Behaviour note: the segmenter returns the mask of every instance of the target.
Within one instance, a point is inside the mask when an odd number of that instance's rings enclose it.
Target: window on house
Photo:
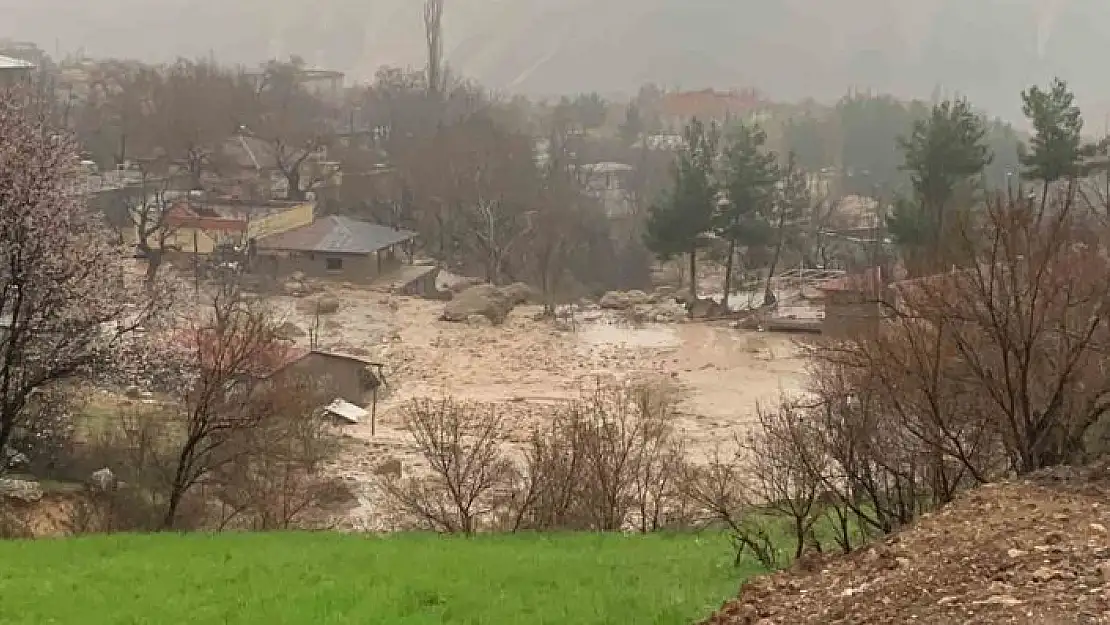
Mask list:
[[[343,263],[342,259],[338,258],[325,258],[326,266],[326,271],[341,271],[343,267]]]

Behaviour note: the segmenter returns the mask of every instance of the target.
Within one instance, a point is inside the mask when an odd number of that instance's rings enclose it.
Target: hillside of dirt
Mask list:
[[[937,513],[925,517],[913,527],[847,556],[816,556],[803,558],[791,570],[747,582],[736,600],[729,602],[703,625],[868,624],[992,624],[1012,623],[1046,625],[1110,623],[1110,463],[1097,467],[1081,469],[1062,468],[1043,473],[1027,481],[988,486],[972,491]]]

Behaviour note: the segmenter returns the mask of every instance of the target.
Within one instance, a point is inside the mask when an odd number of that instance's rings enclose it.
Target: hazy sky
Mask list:
[[[964,93],[983,106],[1012,117],[1018,111],[1017,94],[1027,83],[1045,81],[1057,72],[1070,80],[1088,109],[1110,110],[1110,84],[1103,79],[1103,59],[1110,58],[1110,0],[679,0],[446,0],[447,53],[452,64],[490,87],[535,94],[578,91],[631,92],[645,81],[686,88],[755,86],[781,98],[835,98],[853,86],[927,98],[936,89]],[[34,41],[49,52],[83,50],[92,55],[167,59],[210,54],[232,62],[253,62],[265,57],[298,54],[313,62],[367,78],[382,64],[420,65],[424,61],[420,0],[0,0],[0,36]]]

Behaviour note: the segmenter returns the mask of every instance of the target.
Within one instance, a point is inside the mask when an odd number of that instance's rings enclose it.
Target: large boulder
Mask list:
[[[303,297],[309,293],[304,283],[291,280],[283,284],[282,291],[285,295],[293,297]]]
[[[479,315],[486,317],[494,324],[502,324],[514,305],[513,301],[500,289],[494,285],[482,284],[470,288],[460,293],[451,300],[445,307],[442,319],[454,322],[466,322],[470,316]]]
[[[441,277],[444,278],[443,283],[447,290],[455,294],[458,294],[471,288],[485,284],[481,278],[458,276],[451,276],[441,273]],[[437,281],[437,288],[440,286]]]
[[[322,315],[328,315],[337,313],[340,307],[340,303],[338,299],[332,296],[320,296],[315,303],[315,312],[316,312]]]
[[[307,332],[292,322],[285,322],[275,330],[277,337],[286,340],[293,340],[307,336]]]
[[[94,472],[90,476],[88,483],[93,490],[101,492],[108,492],[116,489],[118,485],[118,481],[111,469],[105,467]]]
[[[401,460],[392,457],[379,464],[374,470],[375,475],[386,477],[402,478],[403,466]]]
[[[706,319],[726,316],[730,313],[722,304],[712,299],[706,298],[699,298],[686,304],[690,317],[697,319]]]
[[[535,298],[535,293],[531,287],[524,283],[516,282],[501,289],[501,292],[512,302],[514,306],[525,304]]]
[[[642,291],[636,290],[626,292],[618,291],[611,291],[606,293],[601,299],[599,303],[602,309],[617,310],[626,310],[635,306],[649,303],[650,297]]]
[[[43,492],[39,483],[34,481],[15,479],[0,479],[0,499],[10,499],[28,503],[34,503],[40,501],[43,497]]]
[[[467,317],[466,324],[472,327],[489,327],[493,324],[492,320],[485,316],[478,314]]]

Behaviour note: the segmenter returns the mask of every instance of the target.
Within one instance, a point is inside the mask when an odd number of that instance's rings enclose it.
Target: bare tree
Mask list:
[[[740,441],[741,460],[749,478],[747,499],[750,506],[763,506],[764,511],[778,514],[788,519],[795,543],[794,559],[801,557],[807,545],[815,545],[820,550],[813,528],[823,516],[823,506],[820,500],[823,489],[820,473],[815,471],[800,458],[795,451],[798,446],[814,442],[806,440],[806,430],[795,425],[804,417],[804,412],[791,398],[783,397],[774,409],[759,408],[758,413],[759,427]]]
[[[541,193],[541,176],[534,163],[531,141],[528,137],[509,133],[495,126],[486,115],[475,115],[460,123],[441,128],[435,136],[423,142],[420,148],[406,154],[400,164],[401,174],[414,195],[416,224],[426,240],[433,242],[432,253],[469,268],[484,269],[488,279],[495,282],[514,278],[522,271],[520,249],[528,232],[528,215],[536,209]]]
[[[507,264],[516,247],[524,241],[529,229],[523,217],[520,207],[512,205],[510,200],[480,198],[465,214],[467,218],[469,234],[467,238],[474,249],[483,259],[486,271],[486,279],[493,284],[503,283]]]
[[[181,342],[190,377],[183,381],[180,405],[180,426],[183,431],[176,446],[174,466],[163,523],[166,529],[175,527],[178,509],[184,497],[196,486],[246,453],[235,443],[237,437],[258,427],[277,411],[278,396],[265,392],[264,375],[269,363],[280,359],[286,346],[277,340],[277,329],[269,310],[257,302],[245,301],[234,286],[224,286],[215,293],[208,313],[194,324]]]
[[[75,118],[75,125],[82,144],[102,158],[109,158],[117,165],[123,165],[136,155],[151,157],[155,142],[149,118],[154,108],[155,93],[162,78],[155,68],[135,62],[117,61],[104,61],[92,69],[88,96]]]
[[[428,58],[427,63],[427,78],[428,96],[437,101],[442,99],[446,91],[446,76],[443,61],[443,26],[442,22],[444,5],[444,0],[426,0],[424,8],[424,14],[425,34]]]
[[[19,429],[34,429],[40,411],[33,411],[33,396],[72,376],[92,374],[106,364],[118,342],[155,313],[153,302],[129,276],[119,250],[109,246],[110,234],[100,219],[72,191],[76,155],[71,137],[47,125],[42,117],[30,117],[24,106],[27,100],[17,92],[0,94],[0,136],[4,137],[0,152],[0,221],[0,473],[5,470],[13,436]]]
[[[798,223],[811,204],[811,198],[808,186],[807,173],[798,167],[793,153],[788,155],[786,166],[780,169],[780,176],[770,207],[770,221],[774,232],[773,253],[765,288],[764,305],[774,304],[776,300],[773,288],[773,281],[784,247],[795,240]]]
[[[1007,451],[1014,471],[1025,472],[1063,462],[1081,460],[1085,450],[1085,434],[1110,411],[1110,386],[1103,382],[1101,358],[1110,340],[1110,273],[1105,253],[1105,239],[1094,221],[1074,205],[1071,191],[1040,213],[1025,199],[1007,200],[997,198],[988,204],[983,223],[965,226],[953,254],[974,261],[950,274],[912,282],[897,290],[899,316],[911,322],[928,324],[953,357],[944,377],[965,390],[969,402],[963,408],[972,422],[986,426]]]
[[[779,553],[769,535],[766,525],[753,518],[745,482],[748,476],[736,450],[724,452],[718,447],[705,464],[687,464],[682,479],[682,487],[685,495],[697,512],[696,518],[699,523],[722,528],[728,531],[730,540],[736,552],[737,565],[746,550],[752,551],[760,562],[768,568],[777,568],[779,561]]]
[[[834,258],[830,257],[829,232],[842,225],[844,220],[841,209],[843,201],[825,197],[817,201],[811,202],[802,218],[801,227],[797,233],[796,244],[804,267],[830,269]]]
[[[242,135],[258,139],[266,145],[273,166],[285,179],[288,185],[288,198],[302,201],[308,192],[336,172],[313,166],[312,160],[332,143],[334,131],[330,124],[327,106],[304,87],[301,77],[302,63],[298,58],[286,63],[271,61],[267,66],[255,90],[250,112],[244,116],[247,121],[238,128]]]
[[[245,82],[228,70],[208,61],[180,60],[169,66],[161,69],[155,86],[149,118],[151,141],[170,161],[180,164],[187,173],[193,189],[202,189],[204,174],[216,169],[222,143],[236,132],[236,116],[242,113],[250,87]]]
[[[498,490],[510,484],[513,468],[500,449],[499,438],[504,425],[495,407],[472,404],[451,399],[437,400],[415,400],[404,409],[405,428],[414,439],[421,454],[429,465],[432,474],[426,477],[388,478],[382,484],[384,490],[403,512],[435,530],[451,533],[474,534],[495,510]]]
[[[328,504],[344,496],[337,484],[323,475],[323,465],[336,454],[337,440],[321,407],[326,401],[325,396],[311,379],[286,379],[281,385],[262,390],[267,396],[264,406],[272,410],[256,427],[238,431],[229,445],[239,448],[228,456],[235,459],[215,470],[211,479],[213,495],[222,503],[223,513],[219,527],[246,526],[256,530],[288,529],[304,522],[318,522]]]
[[[137,249],[147,261],[146,280],[148,286],[153,285],[166,253],[179,247],[175,244],[177,229],[176,225],[171,217],[172,209],[167,194],[170,184],[170,179],[167,172],[163,171],[160,177],[145,166],[141,168],[140,195],[125,198],[129,219],[134,229],[135,243]]]
[[[516,500],[520,506],[515,513],[515,527],[523,529],[565,529],[619,531],[630,526],[642,532],[656,531],[668,525],[668,520],[682,508],[680,480],[684,472],[684,453],[673,427],[673,398],[662,388],[648,385],[600,386],[564,407],[557,415],[550,429],[537,430],[532,435],[524,471],[524,484]]]
[[[1103,226],[1096,217],[1074,208],[1069,192],[1041,211],[1036,198],[991,198],[980,214],[953,225],[947,257],[960,260],[952,270],[894,284],[881,299],[885,314],[872,328],[847,339],[827,340],[814,349],[810,401],[762,423],[761,437],[788,446],[791,469],[805,469],[790,485],[819,483],[826,514],[835,521],[837,543],[846,550],[851,547],[853,525],[866,532],[888,533],[954,498],[959,491],[997,478],[1070,462],[1082,462],[1101,450],[1094,434],[1107,419],[1109,390],[1102,372],[1107,340],[1109,282]],[[808,496],[786,498],[806,503]]]

